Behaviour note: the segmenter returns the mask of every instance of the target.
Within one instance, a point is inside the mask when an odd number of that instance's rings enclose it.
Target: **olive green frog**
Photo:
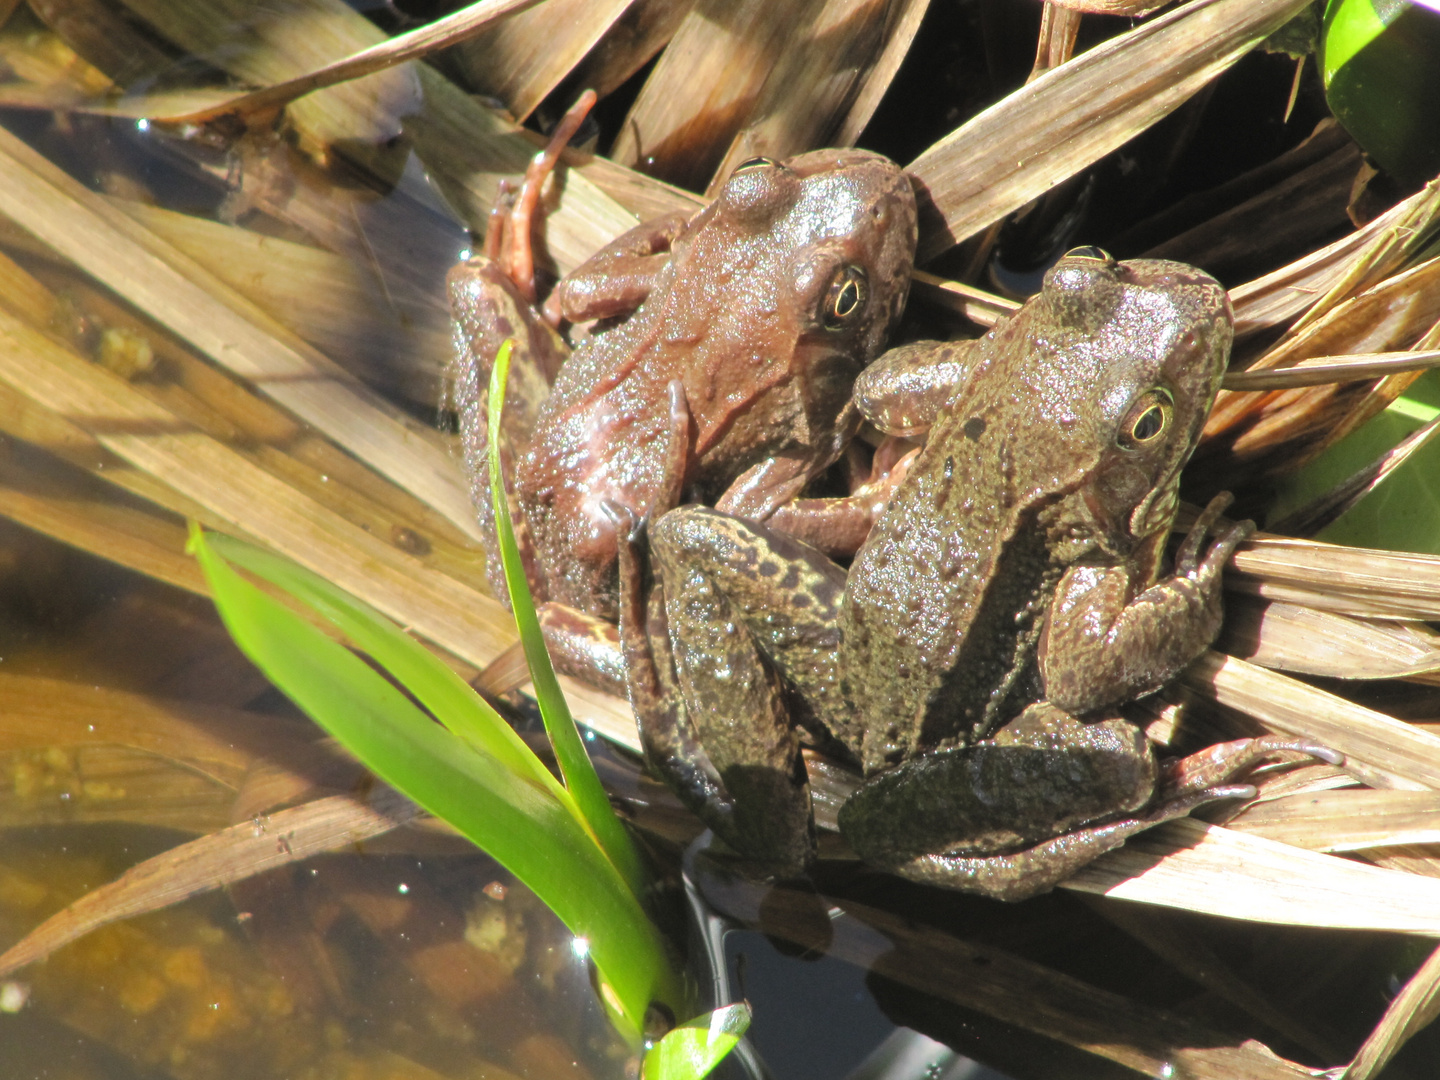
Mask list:
[[[1171,574],[1160,577],[1162,555],[1177,511],[1179,479],[1217,392],[1232,338],[1232,315],[1224,288],[1200,270],[1170,261],[1116,261],[1096,249],[1078,249],[1049,270],[1039,295],[977,342],[919,343],[891,350],[861,375],[854,398],[869,421],[886,433],[929,436],[848,572],[796,539],[715,510],[684,506],[654,521],[647,532],[653,586],[643,588],[645,547],[637,535],[623,549],[621,628],[631,694],[648,760],[728,845],[781,877],[803,871],[814,856],[814,834],[801,740],[857,765],[865,780],[839,811],[840,831],[860,859],[909,878],[1012,900],[1043,892],[1125,838],[1213,799],[1254,791],[1227,781],[1278,749],[1299,749],[1333,759],[1327,750],[1268,737],[1225,745],[1161,769],[1142,729],[1119,715],[1115,706],[1158,690],[1209,646],[1221,626],[1221,569],[1253,524],[1217,524],[1230,496],[1214,499],[1180,546]]]

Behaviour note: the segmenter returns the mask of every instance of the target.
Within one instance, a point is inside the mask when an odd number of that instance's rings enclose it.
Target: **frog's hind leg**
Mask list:
[[[813,550],[814,563],[787,559],[797,545],[758,526],[702,508],[685,507],[664,516],[650,530],[650,549],[656,581],[646,596],[639,544],[621,542],[621,632],[630,694],[648,761],[726,843],[777,876],[792,876],[806,867],[815,853],[809,790],[790,707],[797,689],[782,682],[778,669],[808,650],[834,661],[835,611],[844,574]],[[808,578],[813,624],[807,616],[790,626],[776,592],[793,576],[793,586]]]
[[[1272,737],[1222,744],[1161,769],[1141,728],[1117,716],[1082,720],[1045,701],[1031,706],[987,741],[921,756],[868,783],[840,810],[840,830],[862,858],[909,879],[1012,901],[1045,892],[1127,838],[1218,799],[1253,797],[1254,787],[1227,781],[1281,752],[1300,752],[1334,762],[1339,756],[1310,742]]]

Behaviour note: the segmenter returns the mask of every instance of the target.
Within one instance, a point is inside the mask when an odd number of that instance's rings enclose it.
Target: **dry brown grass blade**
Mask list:
[[[1274,272],[1229,290],[1235,314],[1237,343],[1261,331],[1283,324],[1309,308],[1318,317],[1337,303],[1378,283],[1401,267],[1433,233],[1440,210],[1440,183],[1432,183],[1360,229]]]
[[[1271,184],[1238,203],[1144,251],[1147,257],[1170,259],[1202,266],[1222,279],[1234,279],[1254,272],[1254,268],[1273,266],[1301,252],[1309,253],[1319,242],[1353,228],[1347,209],[1354,177],[1362,162],[1361,149],[1348,139],[1330,153]]]
[[[126,86],[162,75],[173,66],[173,59],[116,13],[114,8],[97,0],[29,0],[29,8],[69,46],[120,86]]]
[[[144,472],[158,476],[181,493],[210,508],[213,513],[370,602],[452,652],[482,662],[509,645],[508,618],[497,603],[339,516],[146,398],[118,378],[73,356],[39,333],[5,315],[0,317],[0,376],[13,390],[73,419],[105,447]]]
[[[1390,1004],[1381,1020],[1349,1065],[1336,1080],[1370,1080],[1378,1075],[1404,1042],[1440,1015],[1440,949],[1436,949],[1425,961]]]
[[[758,0],[738,0],[734,3],[702,5],[689,13],[658,62],[624,124],[611,154],[617,162],[632,166],[643,160],[648,171],[683,186],[702,189],[722,181],[736,162],[755,155],[783,157],[821,145],[841,144],[857,135],[877,103],[917,27],[928,0],[802,0],[788,5]]]
[[[179,902],[215,888],[317,854],[350,845],[404,825],[422,813],[417,806],[393,790],[380,785],[364,800],[351,795],[335,795],[224,829],[165,852],[132,868],[111,884],[95,889],[39,926],[0,957],[0,976],[32,963],[101,926]]]
[[[0,677],[0,750],[67,749],[114,745],[165,758],[232,792],[239,789],[252,769],[267,762],[320,776],[316,755],[321,752],[326,762],[337,757],[332,752],[315,750],[316,730],[303,722],[240,709],[172,700],[31,675],[7,674]]]
[[[51,749],[0,754],[0,769],[9,782],[0,783],[0,817],[7,830],[47,826],[77,826],[116,823],[201,832],[223,829],[234,821],[230,813],[235,793],[182,766],[156,755],[114,746],[91,746],[62,751]]]
[[[1226,575],[1226,589],[1327,610],[1369,617],[1432,621],[1440,619],[1440,557],[1399,552],[1357,548],[1261,534],[1243,545],[1233,558]]]
[[[1285,925],[1378,930],[1440,936],[1440,880],[1375,867],[1335,856],[1324,855],[1191,819],[1180,819],[1148,830],[1086,867],[1060,887],[1144,903],[1163,904],[1205,914]]]
[[[1335,678],[1360,679],[1404,678],[1427,674],[1440,683],[1440,637],[1424,623],[1362,620],[1334,613],[1277,602],[1259,604],[1247,597],[1227,601],[1225,622],[1218,648],[1263,667]]]
[[[1440,737],[1286,676],[1234,657],[1211,651],[1185,670],[1178,683],[1205,697],[1250,716],[1274,732],[1310,739],[1345,754],[1347,769],[1375,788],[1440,789]]]
[[[1119,36],[1039,78],[978,115],[917,158],[909,168],[923,192],[919,260],[924,262],[1040,195],[1161,119],[1304,6],[1304,0],[1193,0],[1173,12]]]
[[[456,50],[456,59],[462,63],[469,83],[479,91],[501,99],[516,118],[523,121],[560,82],[572,71],[631,5],[632,0],[545,0],[530,10],[516,13],[503,22],[464,42]]]
[[[179,122],[201,123],[229,114],[252,114],[277,108],[317,90],[366,76],[453,45],[483,31],[492,23],[537,4],[541,0],[478,0],[459,11],[313,70],[253,92],[233,97],[228,101],[201,111],[156,118]]]
[[[1440,843],[1440,792],[1405,790],[1351,790],[1311,793],[1255,803],[1225,824],[1228,829],[1264,836],[1269,839],[1318,852],[1360,851],[1379,846]]]
[[[35,468],[20,447],[11,447],[0,461],[0,514],[38,532],[199,596],[207,593],[197,562],[183,555],[185,532],[183,521],[155,509],[143,508],[114,498],[105,486],[69,470],[62,472],[52,462]]]
[[[396,308],[387,285],[374,268],[331,252],[209,220],[127,200],[111,199],[111,204],[205,268],[218,279],[330,357],[342,359],[347,369],[374,384],[384,385],[415,401],[438,402],[441,374],[451,352],[449,313],[438,294],[431,303]]]
[[[1305,537],[1313,535],[1344,514],[1414,454],[1428,444],[1440,431],[1440,417],[1415,431],[1339,484],[1270,525],[1270,530],[1278,534]]]
[[[1319,1060],[1341,1060],[1346,1051],[1328,1031],[1317,1030],[1306,1020],[1292,1014],[1285,1005],[1275,1001],[1251,981],[1239,975],[1204,935],[1196,933],[1191,921],[1151,906],[1112,903],[1085,897],[1086,906],[1096,915],[1115,925],[1205,990],[1236,1007],[1243,1013],[1294,1043],[1311,1051]]]
[[[953,311],[982,326],[992,326],[1002,318],[1014,313],[1021,305],[1017,302],[962,283],[946,279],[922,270],[915,270],[912,275],[912,295]]]
[[[1222,384],[1223,388],[1233,392],[1288,389],[1348,381],[1371,380],[1402,372],[1421,371],[1440,366],[1440,350],[1431,349],[1313,357],[1303,359],[1291,366],[1228,372]]]
[[[0,131],[0,211],[219,364],[246,379],[433,508],[468,535],[476,532],[465,481],[438,437],[377,396],[199,266],[74,181],[13,136]]]
[[[497,195],[499,179],[523,172],[536,147],[516,127],[481,105],[428,64],[413,64],[326,88],[289,105],[285,115],[300,147],[323,161],[338,152],[388,185],[395,184],[423,203],[428,195],[418,171],[404,169],[412,147],[433,179],[463,218],[481,233]],[[280,11],[256,7],[245,0],[203,0],[181,5],[155,0],[129,0],[126,5],[171,40],[248,82],[264,84],[297,78],[385,42],[382,31],[340,0],[297,0]],[[546,250],[562,271],[571,269],[635,223],[637,219],[585,179],[583,169],[567,171],[559,200],[546,214]]]

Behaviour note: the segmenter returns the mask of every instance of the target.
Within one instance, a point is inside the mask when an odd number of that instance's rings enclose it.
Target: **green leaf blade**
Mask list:
[[[597,841],[638,896],[646,887],[646,873],[633,841],[612,809],[608,797],[590,761],[551,664],[527,582],[510,515],[500,462],[501,422],[508,371],[514,343],[507,339],[501,346],[492,369],[488,400],[488,442],[491,486],[496,530],[510,599],[540,710],[566,785]]]
[[[642,1080],[697,1080],[709,1074],[733,1049],[748,1028],[752,1017],[750,1007],[744,1003],[735,1003],[703,1015],[673,1029],[652,1048],[645,1057]]]
[[[520,773],[442,728],[358,657],[235,573],[195,529],[191,540],[224,622],[241,649],[318,724],[342,742],[372,772],[460,831],[525,882],[577,937],[583,937],[609,991],[601,995],[631,1035],[639,1031],[650,1001],[681,1002],[663,943],[626,881],[551,787],[535,781],[530,770]]]

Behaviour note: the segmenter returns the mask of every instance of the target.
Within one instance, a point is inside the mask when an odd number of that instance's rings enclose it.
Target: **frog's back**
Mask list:
[[[943,417],[901,491],[871,535],[852,568],[843,616],[842,663],[850,699],[867,733],[862,754],[868,772],[927,748],[983,736],[995,722],[1033,657],[1038,619],[1059,577],[1047,550],[1045,529],[1035,527],[1045,500],[1016,485],[1014,458],[1023,452],[1014,426],[976,424],[973,417],[955,413]],[[975,451],[964,455],[943,451],[948,436],[958,430]]]

